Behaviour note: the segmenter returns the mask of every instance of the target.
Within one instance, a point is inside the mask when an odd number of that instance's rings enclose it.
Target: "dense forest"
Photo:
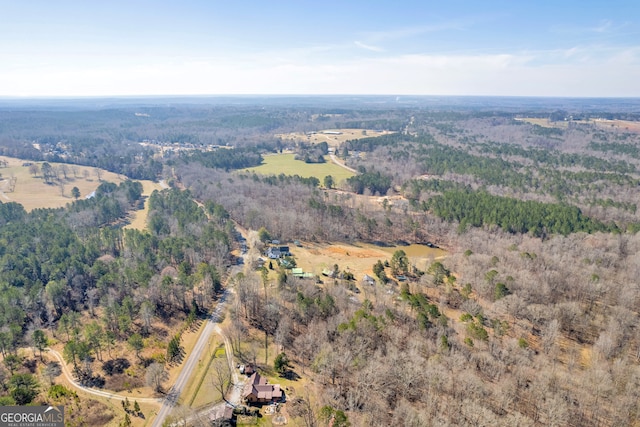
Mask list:
[[[168,325],[181,318],[191,322],[211,305],[220,291],[225,268],[229,261],[229,247],[234,235],[226,211],[216,204],[208,203],[204,210],[197,205],[188,191],[168,190],[153,193],[149,200],[149,232],[118,228],[117,223],[141,198],[141,186],[138,182],[126,181],[119,185],[102,183],[92,198],[71,203],[67,209],[26,211],[14,203],[0,204],[1,217],[0,240],[2,244],[0,280],[1,293],[0,302],[0,347],[8,372],[0,368],[3,377],[2,404],[29,403],[37,394],[37,381],[32,373],[16,372],[24,361],[17,351],[26,344],[43,351],[51,339],[64,342],[64,359],[73,365],[74,371],[81,383],[118,390],[125,384],[127,388],[145,383],[145,368],[153,362],[170,363],[179,355],[179,346],[165,354],[161,353],[122,374],[123,359],[111,351],[124,343],[140,352],[144,346],[142,339],[164,332],[157,322]],[[10,385],[17,374],[28,377],[31,385],[27,394],[23,388]]]
[[[71,202],[66,208],[26,210],[15,203],[0,203],[0,348],[2,355],[0,399],[4,405],[35,401],[43,377],[18,356],[22,346],[45,350],[48,336],[62,343],[66,360],[82,382],[115,390],[124,380],[110,351],[119,344],[139,354],[150,337],[163,336],[170,345],[136,362],[130,382],[144,383],[145,369],[180,358],[180,338],[167,336],[170,326],[189,322],[212,307],[225,283],[236,290],[224,327],[238,360],[253,362],[270,373],[277,354],[258,361],[255,342],[275,345],[294,371],[313,383],[313,392],[286,403],[298,425],[325,426],[331,419],[355,426],[541,425],[600,426],[640,424],[640,289],[640,212],[640,135],[623,127],[597,127],[593,118],[636,119],[640,106],[607,104],[583,106],[577,101],[499,100],[490,108],[454,99],[447,104],[321,104],[330,100],[299,100],[300,104],[254,100],[250,103],[127,107],[0,111],[1,154],[33,160],[58,161],[104,167],[132,178],[119,185],[102,182],[93,198]],[[226,279],[237,235],[236,226],[286,242],[406,244],[430,242],[447,250],[446,256],[420,269],[401,249],[367,269],[374,283],[367,283],[335,266],[336,275],[305,280],[276,265],[255,270],[250,263],[240,275]],[[248,169],[263,162],[265,155],[290,150],[303,162],[329,161],[327,144],[282,140],[281,133],[355,128],[396,132],[332,143],[340,162],[356,171],[351,178],[324,186],[322,177],[260,175]],[[145,203],[149,210],[146,231],[122,228],[129,214]],[[172,187],[143,198],[139,178],[165,179]],[[164,144],[180,143],[185,150],[160,152],[139,143],[152,140]],[[249,238],[256,252],[267,238]],[[544,126],[521,118],[545,118]]]
[[[318,287],[288,276],[267,306],[254,302],[261,299],[259,281],[242,283],[241,304],[235,313],[237,328],[244,322],[272,336],[303,369],[320,377],[324,404],[345,411],[355,425],[623,425],[636,423],[637,354],[640,343],[636,329],[638,296],[634,290],[638,266],[634,257],[640,243],[637,236],[638,162],[593,145],[592,141],[624,139],[629,144],[640,144],[638,135],[586,126],[548,131],[515,121],[506,114],[457,113],[452,115],[421,113],[425,122],[415,121],[409,132],[349,141],[335,151],[361,173],[346,181],[342,193],[280,180],[276,189],[260,177],[201,170],[192,164],[180,168],[182,182],[200,198],[220,201],[239,222],[251,228],[265,227],[283,239],[437,241],[453,254],[427,271],[411,273],[415,279],[394,292],[391,266],[378,271],[381,290],[358,306],[348,303],[351,286],[345,278],[330,286]],[[405,198],[406,203],[371,204],[369,195]]]

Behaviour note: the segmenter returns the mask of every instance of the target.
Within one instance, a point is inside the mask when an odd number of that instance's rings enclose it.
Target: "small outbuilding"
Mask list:
[[[336,275],[334,270],[331,270],[326,268],[322,270],[322,275],[332,278],[335,278]]]
[[[231,426],[235,425],[234,415],[233,411],[233,407],[227,404],[226,406],[216,408],[210,413],[209,418],[212,426],[219,427],[224,427]]]
[[[297,267],[291,269],[291,272],[294,277],[303,278],[310,278],[314,277],[314,274],[309,272],[305,273],[302,268]]]
[[[283,257],[284,256],[289,256],[291,255],[289,246],[279,246],[279,250]]]
[[[364,274],[362,281],[366,284],[371,285],[375,285],[375,283],[376,283],[374,278],[366,274]]]

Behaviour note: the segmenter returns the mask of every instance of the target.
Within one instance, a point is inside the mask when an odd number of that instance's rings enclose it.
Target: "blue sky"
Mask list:
[[[199,94],[385,94],[640,97],[640,1],[435,1],[313,1],[160,1],[0,1],[0,96],[97,96]]]

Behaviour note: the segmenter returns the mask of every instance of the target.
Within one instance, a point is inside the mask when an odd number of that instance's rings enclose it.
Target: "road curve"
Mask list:
[[[337,160],[336,156],[333,154],[331,154],[329,155],[333,163],[353,173],[358,174],[358,172],[354,169],[341,162]]]
[[[60,363],[62,367],[62,372],[66,379],[70,382],[72,386],[84,392],[97,396],[123,401],[127,399],[132,400],[136,400],[140,403],[161,403],[164,399],[156,398],[137,398],[134,396],[123,396],[115,393],[99,390],[84,386],[75,380],[73,376],[60,353],[52,349],[48,349],[48,353],[52,354]]]

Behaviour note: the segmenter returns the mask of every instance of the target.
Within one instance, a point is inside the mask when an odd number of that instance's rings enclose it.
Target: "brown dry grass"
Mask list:
[[[110,353],[103,349],[103,357],[105,361],[114,358],[125,358],[131,364],[127,371],[137,377],[128,382],[133,386],[129,390],[117,391],[118,394],[132,398],[163,397],[154,392],[150,387],[144,385],[145,369],[125,341],[119,341],[112,349]],[[167,344],[171,337],[180,332],[184,324],[184,319],[176,318],[168,325],[158,322],[153,322],[151,335],[144,339],[145,347],[140,354],[142,358],[152,358],[157,355],[165,355]],[[170,378],[164,383],[166,390],[174,383],[182,368],[184,362],[192,351],[203,328],[204,322],[200,321],[193,328],[185,330],[181,335],[182,339],[181,344],[185,351],[184,359],[180,364],[166,365]],[[65,336],[50,337],[51,348],[62,354],[66,338]],[[80,320],[80,324],[87,324],[99,318],[101,309],[97,309],[97,316],[92,319],[88,313],[83,313]],[[103,375],[102,366],[103,362],[96,359],[93,364],[93,369],[95,373]],[[106,388],[105,391],[115,391]],[[73,368],[68,365],[69,371]],[[135,383],[141,386],[135,387]]]
[[[131,214],[129,223],[123,228],[129,228],[133,229],[142,230],[146,229],[148,212],[149,210],[147,200],[150,195],[156,190],[162,190],[162,186],[158,183],[146,180],[139,181],[143,184],[143,195],[145,200],[143,209],[136,211]]]
[[[323,269],[332,269],[336,263],[342,271],[347,269],[356,275],[356,279],[361,279],[363,274],[371,274],[372,267],[378,259],[383,260],[390,258],[389,254],[382,250],[376,250],[368,248],[363,248],[346,244],[320,244],[303,242],[301,247],[290,247],[291,251],[295,258],[298,266],[302,268],[306,272],[310,272],[316,275],[321,275]]]
[[[422,269],[433,260],[446,256],[446,251],[441,249],[429,248],[423,245],[379,247],[369,244],[350,245],[341,243],[337,244],[325,244],[302,242],[302,247],[291,246],[290,249],[296,260],[298,266],[306,272],[311,272],[320,276],[324,268],[332,269],[336,263],[342,271],[347,269],[354,274],[357,280],[361,280],[364,273],[371,276],[373,265],[379,260],[389,260],[395,251],[401,249],[405,252],[413,264]]]
[[[222,399],[219,392],[215,388],[213,384],[211,367],[212,363],[212,357],[223,358],[226,364],[226,354],[224,348],[220,348],[222,341],[218,334],[213,334],[209,339],[207,345],[207,351],[203,354],[183,391],[182,398],[182,403],[196,409],[200,408],[208,404],[217,402]]]
[[[182,370],[184,364],[192,352],[193,349],[204,328],[205,322],[201,320],[199,324],[196,328],[183,332],[181,344],[184,349],[184,357],[182,361],[179,365],[175,364],[171,366],[167,366],[169,374],[169,378],[166,384],[168,386],[174,384],[178,376]],[[173,330],[167,339],[167,343],[171,336],[177,332],[177,330]],[[178,322],[180,327],[184,322]]]
[[[54,208],[63,207],[74,200],[71,194],[71,189],[76,186],[80,191],[82,199],[94,191],[104,181],[113,182],[118,184],[127,178],[101,169],[101,181],[97,179],[96,168],[73,165],[66,165],[68,169],[67,179],[63,180],[64,188],[63,194],[60,193],[60,189],[57,185],[45,183],[40,174],[34,177],[29,171],[29,167],[23,165],[26,161],[19,159],[4,156],[0,156],[0,160],[7,161],[7,168],[0,168],[0,201],[5,202],[13,201],[22,204],[27,211],[39,208]],[[148,206],[146,202],[143,209],[132,213],[129,224],[125,228],[145,229],[148,212]],[[161,184],[146,180],[140,180],[143,186],[143,196],[148,197],[153,191],[162,189]],[[14,191],[10,191],[10,181],[12,177],[18,179]],[[61,163],[49,163],[55,168],[60,167]],[[42,162],[31,162],[41,166]],[[73,173],[72,168],[76,168],[76,174]]]
[[[359,139],[390,134],[396,132],[386,131],[379,131],[363,129],[328,129],[309,135],[299,132],[275,135],[286,141],[304,141],[310,143],[314,143],[327,142],[331,147],[335,147],[348,140]],[[321,132],[340,132],[340,135],[328,134]]]
[[[74,200],[71,194],[71,188],[78,187],[82,198],[96,190],[101,183],[95,174],[96,168],[72,165],[66,165],[69,170],[67,174],[67,179],[63,180],[64,186],[64,192],[61,196],[60,189],[57,185],[46,184],[39,173],[35,178],[29,171],[29,167],[23,166],[24,160],[2,156],[0,158],[8,163],[6,168],[0,168],[0,172],[3,178],[0,182],[0,199],[3,203],[12,201],[22,204],[27,211],[39,208],[54,208],[63,207]],[[101,171],[101,180],[117,183],[123,182],[124,178],[111,172]],[[17,178],[15,190],[10,192],[10,177]],[[53,168],[58,168],[61,164],[49,162]],[[74,175],[72,168],[76,168],[78,174]],[[33,162],[41,166],[42,162]],[[89,174],[85,179],[85,171]]]
[[[590,122],[584,122],[587,123],[595,123],[597,127],[609,128],[613,128],[630,132],[640,133],[640,122],[636,121],[614,120],[596,119]]]
[[[120,401],[87,393],[74,387],[67,379],[63,373],[54,380],[55,384],[60,384],[76,392],[80,400],[78,405],[73,407],[69,406],[65,408],[65,417],[68,421],[68,425],[73,425],[73,420],[84,420],[84,425],[112,427],[119,426],[124,418],[125,414]],[[130,415],[133,427],[141,427],[146,425],[149,419],[153,417],[159,409],[160,405],[151,403],[138,402],[145,418],[142,418]],[[146,395],[135,389],[130,392],[125,391],[118,394],[129,397],[132,409],[137,398],[146,397]],[[41,391],[46,394],[49,386],[49,381],[41,377],[40,382],[43,386]],[[49,361],[56,361],[54,357],[45,353],[44,358]],[[72,416],[68,417],[70,409],[75,412]]]
[[[287,401],[296,396],[307,397],[306,395],[310,390],[313,385],[311,374],[308,369],[303,372],[302,367],[294,360],[290,360],[291,368],[289,368],[300,377],[293,380],[281,377],[274,371],[273,366],[274,361],[277,355],[283,351],[287,352],[286,348],[284,349],[277,345],[270,339],[268,347],[268,361],[265,366],[264,339],[264,333],[255,329],[249,328],[241,344],[242,353],[246,355],[255,352],[255,361],[261,376],[265,377],[270,384],[280,384],[282,389],[286,391]],[[253,362],[253,360],[245,360],[249,362]],[[309,395],[313,398],[313,394]]]
[[[584,125],[595,125],[596,127],[603,128],[627,131],[627,132],[640,133],[640,122],[636,121],[616,120],[596,119],[585,121],[580,120],[570,121],[556,121],[552,122],[545,118],[516,118],[516,120],[538,125],[543,127],[564,129],[568,128],[569,123],[574,123]]]
[[[121,357],[129,359],[131,366],[125,371],[135,375],[135,379],[130,378],[128,382],[131,386],[139,384],[141,386],[118,391],[117,394],[128,397],[132,406],[135,399],[151,397],[163,397],[144,384],[145,370],[125,342],[119,342],[111,352],[113,358]],[[183,320],[175,319],[169,327],[159,323],[154,323],[152,327],[154,331],[149,338],[145,338],[145,348],[141,353],[141,357],[149,358],[156,354],[164,354],[166,350],[166,344],[171,336],[179,332],[184,324]],[[185,355],[182,363],[166,366],[170,377],[164,384],[165,389],[170,388],[175,382],[182,369],[184,363],[191,353],[203,329],[204,322],[200,322],[197,326],[182,333],[182,345],[185,351]],[[104,411],[114,412],[115,416],[106,426],[117,426],[124,418],[124,412],[120,401],[112,400],[89,394],[74,388],[62,374],[56,379],[56,383],[63,384],[67,387],[78,392],[81,399],[81,405],[89,404],[92,399],[107,406]],[[132,426],[145,426],[156,415],[160,404],[139,403],[146,418],[131,416]],[[202,369],[197,369],[181,396],[182,403],[191,397],[187,392],[189,387],[199,380],[199,376],[204,374]],[[62,354],[64,343],[53,338],[51,347]],[[101,368],[102,362],[95,360],[93,369],[96,374],[104,375]],[[90,322],[89,314],[84,313],[82,323]],[[214,346],[218,335],[213,335],[209,345]],[[104,360],[111,359],[104,350]],[[104,391],[114,392],[105,387]],[[68,364],[67,369],[73,369]],[[208,358],[205,354],[203,360]],[[53,356],[48,358],[53,360]]]

